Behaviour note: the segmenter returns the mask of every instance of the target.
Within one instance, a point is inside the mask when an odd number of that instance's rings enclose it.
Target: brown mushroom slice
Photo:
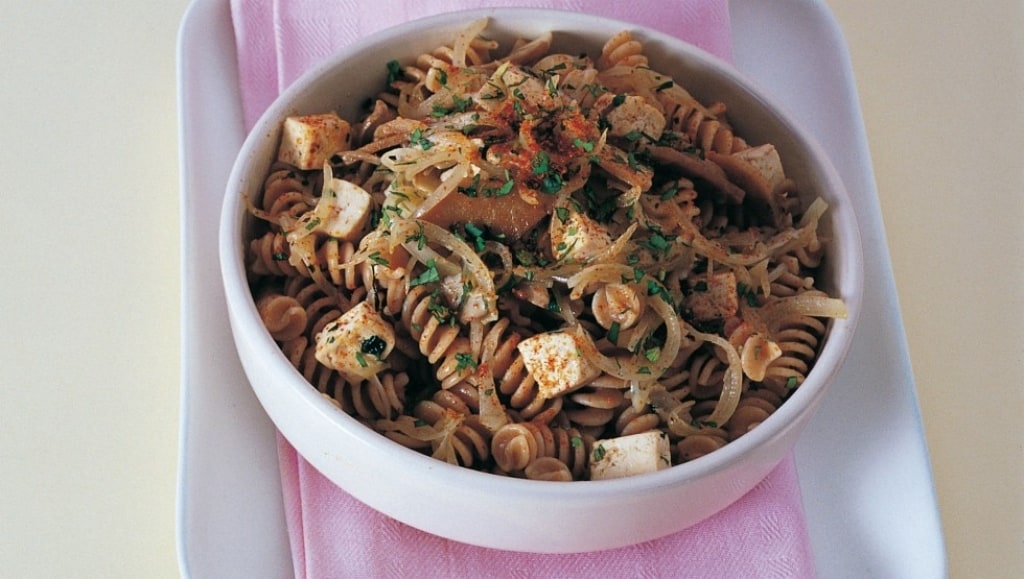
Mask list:
[[[743,189],[731,182],[724,168],[711,160],[702,159],[696,155],[688,153],[667,146],[651,146],[648,151],[652,159],[658,163],[676,168],[682,172],[685,176],[703,179],[709,183],[724,196],[724,200],[729,203],[736,204],[742,203],[746,195]]]
[[[397,117],[378,126],[374,131],[374,140],[386,139],[397,136],[404,136],[407,140],[414,131],[418,130],[422,131],[427,129],[427,125],[423,122],[418,120],[401,117]]]
[[[378,154],[383,151],[409,143],[410,136],[415,130],[426,131],[427,125],[421,121],[399,117],[383,122],[374,129],[372,140],[355,151],[358,155],[342,155],[346,162],[354,162],[360,160],[359,155],[370,154]]]
[[[774,145],[764,144],[731,154],[722,154],[712,151],[708,152],[708,159],[721,167],[731,180],[750,194],[750,199],[757,211],[771,223],[776,224],[780,216],[779,205],[774,191],[785,179],[780,159]]]
[[[359,126],[356,135],[356,147],[362,146],[372,141],[373,135],[377,128],[386,123],[395,119],[396,115],[393,109],[382,100],[376,98],[372,111]]]
[[[441,227],[448,228],[457,223],[472,223],[486,226],[495,232],[504,234],[509,241],[517,240],[534,228],[537,224],[553,210],[555,195],[539,195],[537,204],[528,203],[516,190],[504,195],[471,197],[453,187],[449,192],[429,196],[415,213],[414,217],[433,223]]]

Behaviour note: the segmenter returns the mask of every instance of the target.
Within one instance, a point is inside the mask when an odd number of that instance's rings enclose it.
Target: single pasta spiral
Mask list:
[[[725,433],[718,431],[692,435],[684,438],[677,443],[675,449],[676,455],[676,460],[683,462],[688,462],[710,453],[724,446],[728,441],[728,437],[721,435]]]
[[[778,393],[784,394],[803,383],[817,352],[820,341],[826,330],[825,323],[820,319],[809,316],[793,316],[782,321],[773,333],[773,337],[782,351],[782,355],[769,365],[763,384]]]
[[[754,390],[740,400],[736,410],[725,426],[725,430],[729,433],[729,440],[734,440],[745,434],[762,422],[775,411],[782,402],[782,398],[769,390]]]
[[[609,39],[603,46],[597,64],[599,69],[607,69],[615,66],[638,67],[647,66],[648,60],[643,51],[642,43],[634,39],[630,31],[621,31]]]
[[[586,469],[589,446],[587,440],[579,430],[572,427],[553,427],[546,424],[532,421],[506,424],[496,431],[491,441],[491,452],[499,471],[515,476],[529,476],[530,467],[543,458],[554,458],[564,466],[566,471],[554,470],[569,473],[574,480],[580,478]],[[535,468],[534,476],[550,477],[552,463],[546,462]]]
[[[293,340],[303,335],[306,329],[307,321],[306,311],[302,304],[293,297],[274,292],[267,292],[256,300],[257,309],[262,320],[274,340],[281,342]]]
[[[622,390],[628,385],[614,379],[607,381],[620,383],[604,384],[598,379],[568,395],[569,400],[562,411],[571,423],[592,432],[601,432],[609,425],[613,423],[621,408],[626,405],[626,399]]]
[[[471,392],[472,386],[466,385],[468,387],[440,391],[435,394],[433,399],[419,403],[414,410],[414,417],[429,424],[437,425],[454,414],[459,416],[458,423],[451,434],[447,439],[452,448],[458,464],[465,466],[481,465],[490,458],[491,433],[480,421],[480,416],[472,413],[477,403],[475,394]]]
[[[283,215],[287,215],[293,218],[297,218],[314,206],[316,202],[313,193],[316,184],[314,178],[304,174],[290,165],[280,162],[276,162],[271,167],[270,171],[263,184],[261,202],[262,209],[267,213],[269,218],[276,221]]]
[[[424,285],[419,285],[409,291],[403,304],[401,315],[401,324],[416,343],[420,351],[430,364],[434,364],[453,351],[453,343],[456,348],[467,345],[460,341],[456,344],[459,334],[459,329],[448,322],[452,314],[444,309],[444,305],[440,297]]]
[[[690,144],[703,151],[712,151],[724,154],[731,154],[748,148],[748,144],[741,138],[734,134],[729,124],[720,117],[727,110],[724,104],[718,103],[707,108],[689,105],[685,103],[680,105],[671,112],[668,120],[670,129],[686,136]]]
[[[383,372],[371,380],[352,381],[343,379],[339,376],[334,383],[334,390],[330,397],[345,412],[370,424],[377,419],[398,417],[404,410],[406,397],[406,389],[411,378],[404,372]]]

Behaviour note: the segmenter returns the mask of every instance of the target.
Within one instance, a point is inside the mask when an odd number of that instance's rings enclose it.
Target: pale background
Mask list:
[[[178,447],[180,338],[179,215],[175,59],[176,32],[188,1],[0,0],[0,177],[0,479],[0,575],[11,577],[175,577],[178,573],[175,545],[175,488]],[[1024,8],[1022,0],[949,1],[827,0],[846,34],[858,83],[941,508],[951,577],[1016,577],[1024,576],[1024,336]]]

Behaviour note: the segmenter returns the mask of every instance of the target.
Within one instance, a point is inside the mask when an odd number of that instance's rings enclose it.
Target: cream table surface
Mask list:
[[[175,549],[175,491],[178,450],[180,359],[179,205],[174,42],[187,0],[155,2],[42,0],[30,3],[3,0],[0,22],[0,144],[0,270],[0,525],[0,575],[15,577],[173,577],[179,573]],[[951,577],[1024,577],[1024,437],[1018,427],[1024,414],[1024,123],[1024,3],[1019,0],[945,1],[826,0],[847,37],[858,85],[941,510]]]

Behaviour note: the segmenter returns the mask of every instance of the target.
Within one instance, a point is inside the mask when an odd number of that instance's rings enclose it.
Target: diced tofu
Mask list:
[[[348,379],[354,381],[366,379],[387,367],[386,359],[394,347],[395,336],[393,327],[376,312],[370,304],[364,300],[336,320],[328,324],[316,337],[315,358],[329,368],[336,370]]]
[[[371,213],[372,201],[371,195],[359,186],[346,180],[332,179],[329,193],[326,187],[320,202],[328,205],[324,217],[323,232],[330,236],[342,239],[351,240],[358,236],[367,222]]]
[[[448,303],[456,306],[458,310],[458,319],[460,323],[468,324],[475,320],[483,319],[488,313],[488,301],[485,295],[473,286],[472,282],[467,280],[462,273],[443,277],[441,285],[441,291]]]
[[[745,161],[760,174],[768,185],[769,190],[773,190],[785,180],[785,176],[779,154],[775,147],[770,144],[759,145],[734,153],[735,156]]]
[[[600,370],[583,357],[573,335],[562,332],[550,332],[536,335],[521,341],[517,346],[528,372],[537,382],[540,396],[544,399],[549,399],[574,390],[590,382],[600,374]]]
[[[666,125],[666,119],[662,113],[640,96],[626,96],[622,103],[607,113],[607,119],[610,125],[609,135],[629,138],[635,135],[642,134],[648,136],[651,140],[656,141],[660,139]]]
[[[331,113],[292,117],[287,117],[283,124],[281,141],[278,152],[278,160],[305,170],[319,169],[335,153],[348,149],[350,145],[350,124],[331,111]]]
[[[299,219],[294,228],[303,236],[316,231],[332,237],[347,240],[354,240],[360,237],[371,213],[372,201],[370,194],[357,185],[348,181],[329,178],[329,166],[325,172],[326,182],[321,196],[316,207],[306,213]]]
[[[706,321],[723,319],[735,315],[739,307],[739,301],[736,278],[734,273],[730,271],[722,271],[705,277],[685,299],[685,307],[697,320]]]
[[[671,466],[670,446],[667,434],[660,431],[649,431],[643,433],[595,441],[590,454],[590,480],[602,480],[627,477],[661,470]]]
[[[597,255],[611,244],[611,236],[605,228],[593,219],[584,214],[569,208],[564,211],[557,210],[551,221],[550,232],[552,252],[556,259],[563,259],[578,262],[584,262]]]

